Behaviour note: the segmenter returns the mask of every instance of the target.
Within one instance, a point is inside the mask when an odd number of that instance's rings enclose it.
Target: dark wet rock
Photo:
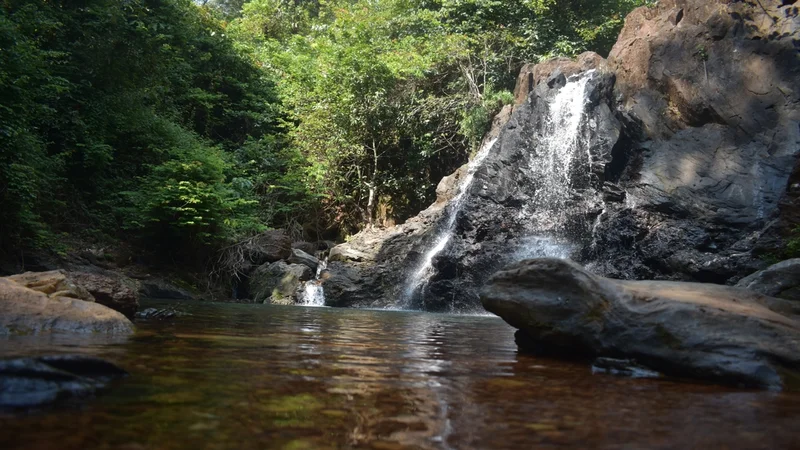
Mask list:
[[[386,288],[381,283],[387,276],[391,276],[391,272],[380,269],[373,269],[369,267],[335,261],[328,264],[328,268],[321,273],[321,284],[325,293],[325,302],[326,306],[343,307],[363,307],[367,306],[384,307],[392,304],[392,300],[379,294]]]
[[[739,281],[736,286],[754,291],[769,296],[792,300],[800,300],[800,259],[790,259],[773,265],[761,271],[752,274]]]
[[[256,302],[279,304],[293,304],[298,296],[298,291],[304,282],[314,278],[314,273],[308,266],[299,264],[288,264],[282,261],[265,264],[256,269],[250,276],[250,284],[251,294]]]
[[[69,272],[69,278],[92,294],[96,302],[120,312],[129,318],[133,318],[139,306],[139,294],[140,286],[138,281],[113,271],[102,270],[94,272],[85,272],[75,271]]]
[[[551,259],[535,259],[519,262],[495,274],[482,292],[481,299],[485,308],[501,317],[527,336],[517,342],[532,342],[563,355],[589,355],[616,358],[632,358],[649,368],[671,375],[685,376],[773,389],[794,387],[800,367],[800,323],[795,316],[782,315],[780,305],[785,302],[742,289],[718,285],[661,281],[619,281],[598,276],[567,260]]]
[[[317,268],[320,263],[320,260],[313,256],[299,249],[296,248],[292,250],[292,255],[288,259],[289,264],[300,264],[309,267],[312,271],[316,272]]]
[[[126,376],[127,372],[112,363],[97,358],[73,355],[60,355],[58,356],[49,356],[0,360],[0,408],[28,408],[41,406],[72,397],[85,397],[104,387],[111,381]]]
[[[28,335],[54,332],[85,333],[123,335],[133,333],[133,325],[124,315],[119,312],[100,304],[61,295],[61,290],[49,295],[26,287],[7,278],[0,278],[0,335]]]

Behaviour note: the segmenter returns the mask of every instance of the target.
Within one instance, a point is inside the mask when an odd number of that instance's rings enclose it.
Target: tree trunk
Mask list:
[[[373,157],[373,172],[371,181],[368,183],[369,191],[367,207],[368,217],[368,229],[373,228],[375,220],[375,201],[377,194],[378,161],[377,147],[374,138],[372,145]]]

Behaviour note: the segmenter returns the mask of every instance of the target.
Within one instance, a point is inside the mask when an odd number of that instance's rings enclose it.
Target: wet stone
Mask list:
[[[127,372],[113,364],[98,358],[74,355],[61,355],[30,358],[23,358],[0,360],[0,409],[9,409],[38,407],[71,397],[85,397],[94,393],[108,384],[112,380],[126,376]]]

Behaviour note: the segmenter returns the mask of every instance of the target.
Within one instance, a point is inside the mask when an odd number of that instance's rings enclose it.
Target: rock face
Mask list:
[[[106,385],[111,380],[126,376],[127,372],[111,363],[97,358],[73,355],[61,355],[5,360],[0,360],[0,408],[28,408],[41,406],[63,399],[90,395]]]
[[[761,294],[791,300],[800,300],[800,259],[791,259],[773,265],[764,270],[755,273],[739,281],[736,286],[754,291]]]
[[[477,292],[495,270],[526,257],[561,256],[578,260],[595,273],[625,279],[658,279],[732,284],[766,265],[760,257],[780,245],[780,237],[794,217],[800,217],[800,190],[789,185],[800,151],[800,75],[798,6],[790,2],[662,0],[656,6],[633,11],[607,61],[594,54],[583,54],[576,60],[557,59],[522,69],[510,118],[499,119],[486,141],[498,138],[461,199],[454,201],[469,174],[465,168],[444,179],[437,190],[438,202],[401,226],[366,231],[331,251],[331,262],[323,284],[329,306],[389,306],[456,311],[480,308]],[[575,79],[585,79],[585,105],[568,158],[553,140],[564,139],[569,115],[555,129],[551,120],[564,104],[563,93],[576,87]],[[432,256],[429,269],[420,269],[447,229],[451,234],[442,251]],[[559,190],[564,196],[543,209],[542,198],[553,194]],[[567,182],[544,171],[555,164]],[[408,284],[413,278],[424,278],[418,286]]]
[[[797,316],[786,316],[778,312],[783,301],[737,288],[708,284],[659,281],[617,281],[591,274],[570,261],[557,259],[538,259],[519,262],[494,275],[480,295],[484,306],[518,329],[518,343],[528,348],[537,347],[565,354],[580,354],[608,357],[628,357],[664,373],[777,389],[797,383],[800,366],[800,323]]]
[[[105,306],[92,302],[78,299],[62,290],[56,291],[49,294],[26,287],[7,278],[0,278],[0,335],[19,334],[38,334],[52,331],[82,333],[129,334],[133,332],[133,325],[124,315]]]
[[[742,2],[667,0],[652,8],[640,8],[631,13],[607,63],[617,76],[615,91],[619,110],[627,119],[626,137],[607,171],[610,182],[619,183],[626,193],[624,202],[608,202],[598,224],[594,246],[583,254],[583,261],[595,260],[595,271],[623,278],[660,278],[731,283],[765,265],[756,258],[764,240],[774,235],[775,222],[784,212],[778,207],[800,150],[800,62],[797,57],[800,28],[796,5],[786,2]]]

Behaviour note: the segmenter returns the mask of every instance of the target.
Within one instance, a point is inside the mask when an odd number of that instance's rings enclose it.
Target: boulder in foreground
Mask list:
[[[512,265],[494,275],[482,292],[481,299],[485,308],[499,316],[518,329],[518,344],[524,347],[534,346],[559,354],[633,358],[650,368],[669,374],[772,389],[798,387],[800,367],[800,324],[797,317],[780,313],[787,310],[786,301],[727,286],[693,283],[650,281],[617,281],[592,274],[571,261],[546,258],[527,260]]]
[[[50,294],[27,287],[8,278],[0,278],[0,335],[21,335],[38,334],[52,331],[81,333],[129,334],[133,332],[133,324],[121,313],[100,304],[76,298],[74,294],[66,290],[57,290]]]

